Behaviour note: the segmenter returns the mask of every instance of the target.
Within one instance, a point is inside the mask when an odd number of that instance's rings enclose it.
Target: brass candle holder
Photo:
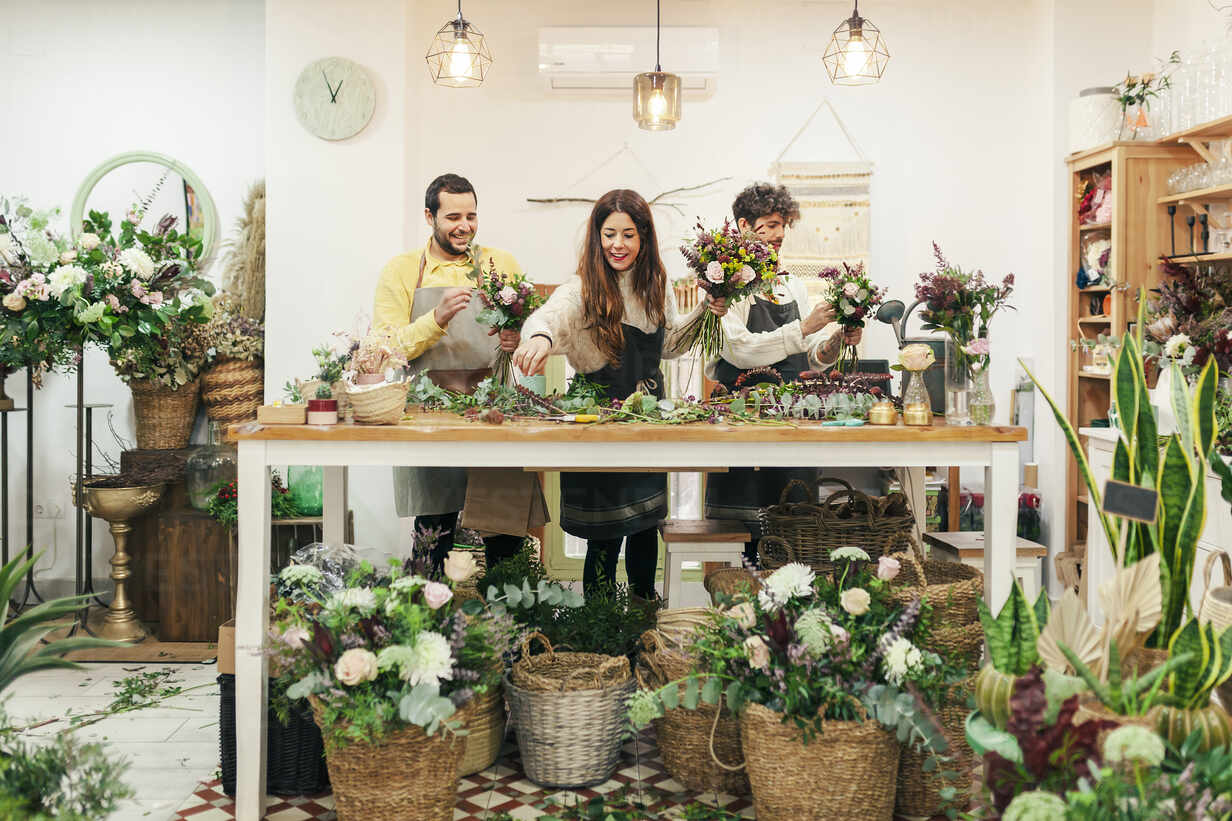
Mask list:
[[[161,483],[129,487],[98,487],[84,486],[84,494],[78,494],[80,502],[92,516],[108,521],[115,544],[115,551],[110,561],[114,593],[111,604],[100,618],[91,617],[87,626],[88,632],[106,639],[137,642],[146,638],[149,634],[136,616],[127,592],[127,581],[132,575],[129,567],[131,558],[126,549],[127,538],[132,529],[130,521],[142,515],[161,498],[165,485]]]
[[[912,403],[904,405],[903,416],[904,424],[914,426],[932,426],[932,414],[931,407],[925,403]]]
[[[874,403],[870,409],[869,414],[869,423],[872,425],[893,425],[897,424],[898,418],[898,413],[892,401],[887,400]]]

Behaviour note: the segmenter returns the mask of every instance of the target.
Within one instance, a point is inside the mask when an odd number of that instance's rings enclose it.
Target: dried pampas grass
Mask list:
[[[225,254],[223,261],[223,288],[233,299],[240,315],[257,320],[264,320],[265,310],[265,180],[254,182],[244,199],[243,214],[236,222],[237,236],[224,244]]]

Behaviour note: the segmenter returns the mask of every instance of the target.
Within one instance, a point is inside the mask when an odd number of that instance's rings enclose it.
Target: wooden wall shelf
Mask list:
[[[1162,205],[1189,202],[1203,202],[1208,201],[1212,202],[1232,200],[1232,184],[1200,189],[1166,196],[1159,198],[1158,203]]]
[[[1232,114],[1167,136],[1160,140],[1159,144],[1183,144],[1195,140],[1206,140],[1232,137]]]
[[[1232,252],[1215,253],[1192,255],[1182,255],[1170,257],[1170,261],[1181,264],[1185,264],[1228,261],[1232,260]]]
[[[1091,223],[1078,226],[1081,233],[1103,230],[1111,230],[1112,224],[1110,223]]]

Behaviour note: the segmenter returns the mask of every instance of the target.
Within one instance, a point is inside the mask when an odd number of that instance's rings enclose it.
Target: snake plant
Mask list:
[[[1064,644],[1059,648],[1098,700],[1113,713],[1126,716],[1144,716],[1154,705],[1170,700],[1170,695],[1162,690],[1166,677],[1187,664],[1194,656],[1189,652],[1170,658],[1162,665],[1140,676],[1121,677],[1121,660],[1115,640],[1109,645],[1108,682],[1101,681],[1100,676],[1081,660],[1073,650]]]
[[[1165,647],[1184,622],[1189,608],[1188,594],[1194,568],[1197,544],[1206,520],[1205,476],[1209,467],[1221,477],[1223,497],[1232,502],[1232,472],[1215,450],[1217,435],[1215,407],[1219,371],[1212,357],[1200,373],[1192,391],[1178,366],[1173,365],[1171,402],[1179,431],[1161,439],[1148,392],[1143,365],[1141,329],[1145,326],[1145,294],[1141,295],[1137,337],[1124,336],[1112,374],[1112,407],[1115,411],[1117,436],[1111,478],[1158,492],[1159,502],[1155,522],[1144,523],[1105,513],[1102,498],[1076,432],[1058,405],[1028,369],[1027,374],[1046,399],[1076,460],[1107,541],[1119,565],[1128,566],[1153,553],[1161,554],[1160,578],[1163,595],[1163,616],[1149,643],[1156,647]]]
[[[1046,593],[1042,591],[1033,606],[1028,600],[1019,582],[1016,578],[1009,596],[998,615],[994,618],[986,603],[981,599],[977,601],[980,619],[983,626],[992,666],[1000,672],[1015,676],[1024,674],[1039,661],[1037,642],[1042,628],[1047,624],[1049,613],[1049,604]]]

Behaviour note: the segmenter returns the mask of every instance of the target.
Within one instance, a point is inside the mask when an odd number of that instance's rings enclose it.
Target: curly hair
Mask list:
[[[751,226],[760,218],[776,213],[780,214],[788,226],[793,225],[800,217],[799,205],[784,185],[775,186],[768,183],[754,183],[739,193],[732,204],[732,211],[737,220],[744,219]]]

